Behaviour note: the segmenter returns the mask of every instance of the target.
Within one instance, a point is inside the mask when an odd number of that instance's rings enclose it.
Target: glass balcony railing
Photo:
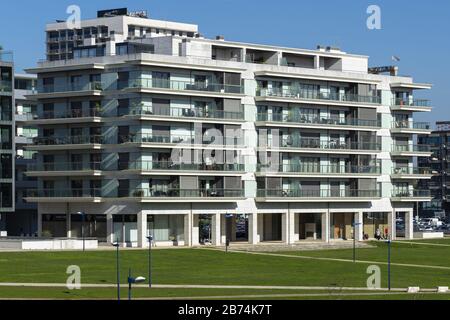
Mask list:
[[[392,124],[392,128],[401,129],[411,129],[426,130],[430,130],[431,127],[429,122],[421,122],[403,121],[394,121]]]
[[[309,190],[287,189],[259,189],[257,192],[257,197],[262,198],[378,198],[382,196],[380,190]]]
[[[401,106],[408,107],[430,107],[431,105],[431,101],[426,99],[408,99],[396,98],[392,100],[392,106],[396,106],[403,107]]]
[[[225,138],[221,139],[214,136],[206,137],[208,136],[199,135],[197,138],[193,135],[180,135],[176,134],[172,135],[168,134],[168,135],[141,134],[140,134],[131,134],[124,136],[118,136],[118,143],[150,143],[171,144],[175,144],[204,145],[209,145],[209,144],[218,146],[222,145],[226,145],[233,146],[238,145],[238,143],[232,144],[224,144],[227,142]]]
[[[41,137],[33,138],[34,145],[70,145],[91,144],[101,144],[105,142],[103,136],[97,135],[88,135],[86,136],[76,136],[54,137]]]
[[[281,148],[290,148],[313,149],[336,150],[360,150],[377,151],[381,151],[381,143],[363,142],[343,142],[335,140],[306,139],[297,139],[286,137],[281,139],[279,146]],[[272,143],[268,143],[269,147],[274,147]]]
[[[242,189],[218,189],[214,188],[208,189],[191,189],[169,188],[165,188],[157,189],[159,188],[150,189],[146,188],[142,189],[139,188],[135,189],[131,189],[119,190],[119,198],[127,197],[138,198],[241,198],[245,195]]]
[[[256,93],[257,96],[268,97],[278,97],[298,99],[311,100],[321,100],[332,101],[345,102],[358,103],[381,104],[381,98],[377,96],[368,96],[353,94],[328,93],[316,91],[296,89],[291,89],[259,88]]]
[[[165,109],[159,109],[152,107],[140,106],[142,107],[135,107],[128,110],[123,110],[122,113],[119,109],[119,114],[123,114],[126,113],[130,115],[151,115],[172,117],[185,118],[196,118],[219,119],[243,120],[244,116],[243,112],[231,112],[227,111],[210,109],[190,108],[189,107],[185,108],[170,107]]]
[[[30,164],[28,167],[28,171],[32,172],[35,171],[35,172],[48,171],[52,172],[57,171],[85,171],[98,170],[102,170],[102,162],[88,162],[84,163],[80,162],[53,162],[51,163],[46,163]]]
[[[344,165],[330,165],[308,164],[283,164],[278,167],[279,171],[277,172],[287,173],[291,173],[332,174],[381,174],[381,166],[366,166]],[[269,172],[272,168],[260,164],[258,167],[258,171],[263,172]]]
[[[7,93],[12,93],[13,88],[12,85],[12,81],[0,80],[0,92]]]
[[[12,63],[10,62],[13,62],[13,52],[9,51],[6,51],[0,50],[0,61]]]
[[[102,189],[90,188],[92,189],[45,189],[27,190],[27,197],[34,198],[85,198],[102,197]]]
[[[229,171],[242,172],[245,168],[244,164],[216,164],[218,163],[210,164],[194,164],[178,163],[174,163],[167,161],[139,161],[137,162],[131,162],[127,167],[128,169],[133,170],[152,171],[152,170],[185,171]]]
[[[429,145],[395,145],[395,143],[392,147],[392,152],[432,152],[429,150],[431,150]]]
[[[397,198],[421,198],[425,197],[426,198],[431,197],[431,193],[430,190],[396,190],[394,189],[392,193],[392,197]]]
[[[30,113],[27,116],[30,120],[35,119],[33,120],[42,119],[72,119],[76,118],[95,117],[102,117],[102,110],[98,108],[91,108],[89,109],[74,109],[66,111],[61,112],[60,109],[58,112],[52,111],[44,111],[40,112]]]
[[[330,118],[324,117],[312,117],[299,114],[295,115],[285,114],[278,114],[258,113],[257,117],[257,121],[272,122],[294,123],[305,124],[311,124],[334,125],[346,126],[377,127],[381,127],[381,122],[377,120],[368,120],[352,118],[350,119]]]
[[[433,173],[432,172],[431,168],[415,167],[398,167],[392,169],[392,174],[397,175],[430,175]]]
[[[86,82],[88,83],[77,84],[79,83],[59,84],[58,85],[52,84],[46,85],[42,85],[38,87],[38,92],[41,93],[61,93],[65,92],[86,91],[101,91],[103,90],[102,83],[100,82]]]
[[[149,89],[153,88],[162,89],[167,89],[177,91],[200,91],[209,92],[224,93],[243,94],[243,87],[240,85],[235,85],[221,84],[205,82],[196,82],[182,81],[163,79],[157,79],[134,79],[124,82],[120,81],[117,83],[118,89],[134,88]]]

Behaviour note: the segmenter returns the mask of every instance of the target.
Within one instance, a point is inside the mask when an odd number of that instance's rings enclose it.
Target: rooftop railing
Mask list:
[[[311,124],[333,125],[348,126],[375,127],[381,127],[381,122],[377,120],[369,120],[353,118],[346,119],[346,118],[320,117],[314,117],[298,114],[299,115],[291,114],[278,114],[274,113],[270,114],[266,113],[257,113],[257,121],[272,122],[284,122],[288,123]]]
[[[124,82],[118,81],[118,89],[133,88],[149,89],[153,88],[162,89],[167,89],[177,91],[199,91],[221,93],[230,93],[239,94],[243,93],[243,87],[240,85],[233,85],[221,84],[206,82],[196,82],[182,81],[163,79],[134,79]]]
[[[5,62],[12,63],[13,61],[13,52],[11,51],[6,51],[0,50],[0,61]]]
[[[327,93],[316,91],[296,89],[285,89],[265,88],[257,89],[256,96],[277,97],[281,97],[297,99],[314,100],[339,101],[340,102],[364,103],[375,104],[381,104],[381,98],[377,96],[368,96],[353,94]]]
[[[287,189],[259,189],[257,192],[257,197],[262,198],[378,198],[382,196],[380,190],[314,190],[309,190]]]

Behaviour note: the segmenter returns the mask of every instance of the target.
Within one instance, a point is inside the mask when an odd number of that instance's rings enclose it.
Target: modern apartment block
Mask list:
[[[432,180],[425,180],[421,181],[421,188],[431,190],[432,202],[421,203],[419,206],[419,212],[421,216],[428,217],[437,217],[450,219],[450,192],[448,191],[450,187],[450,121],[441,121],[436,123],[437,129],[429,135],[420,135],[418,140],[420,144],[425,144],[431,146],[432,156],[428,158],[419,158],[419,165],[425,167],[431,167],[433,174]]]
[[[9,236],[33,236],[37,235],[37,203],[27,203],[25,200],[28,190],[37,189],[37,179],[34,177],[28,177],[26,174],[27,169],[36,162],[35,152],[26,150],[26,146],[33,143],[33,138],[37,136],[37,128],[27,125],[28,118],[30,114],[35,114],[37,110],[37,103],[32,99],[32,95],[36,93],[36,85],[37,79],[35,75],[25,75],[16,73],[14,77],[14,89],[15,111],[14,119],[15,123],[15,149],[16,153],[15,160],[15,213],[7,215],[7,230]]]
[[[15,153],[14,148],[14,123],[13,119],[14,111],[14,96],[13,92],[14,84],[14,71],[13,56],[12,52],[0,51],[0,162],[1,169],[0,184],[0,231],[6,231],[6,214],[14,212],[14,199],[13,195],[14,185],[14,175],[15,171],[14,164]]]
[[[196,245],[210,239],[213,245],[223,245],[227,240],[254,243],[277,241],[290,244],[303,240],[332,241],[343,239],[373,237],[377,229],[394,239],[396,235],[396,217],[403,217],[406,225],[404,236],[413,237],[413,203],[431,200],[429,191],[416,189],[418,179],[431,179],[431,173],[414,167],[415,157],[432,155],[428,147],[415,144],[415,134],[429,133],[429,125],[414,122],[413,113],[431,111],[430,102],[415,98],[416,90],[432,88],[427,84],[415,83],[411,77],[370,73],[368,56],[349,54],[335,48],[299,49],[226,41],[222,36],[207,40],[199,34],[197,25],[154,20],[110,11],[96,19],[83,21],[79,30],[68,30],[65,23],[49,24],[47,28],[49,50],[47,59],[28,71],[38,75],[37,112],[27,124],[38,127],[38,136],[27,149],[37,152],[37,164],[26,174],[38,179],[38,188],[28,193],[27,200],[38,204],[38,227],[40,235],[59,237],[80,237],[83,212],[87,235],[109,243],[118,241],[128,246],[148,246],[146,235],[152,235],[157,245]],[[82,40],[65,41],[73,35],[82,36]]]

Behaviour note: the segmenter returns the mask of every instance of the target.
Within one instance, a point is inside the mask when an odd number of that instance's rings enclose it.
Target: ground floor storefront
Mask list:
[[[372,211],[362,208],[347,208],[343,207],[327,208],[300,206],[275,206],[257,207],[254,213],[240,213],[247,208],[213,205],[173,204],[145,206],[114,204],[94,204],[88,207],[77,204],[71,205],[40,205],[38,217],[38,232],[41,237],[95,238],[104,243],[112,243],[116,242],[129,247],[148,247],[148,236],[153,237],[153,246],[190,246],[207,245],[222,246],[228,242],[249,244],[272,243],[292,244],[300,242],[326,242],[356,239],[358,241],[373,239],[378,236],[382,239],[395,239],[397,235],[409,239],[413,237],[412,226],[413,222],[412,211],[407,208],[395,208],[390,211]],[[403,226],[403,233],[398,231],[399,225]]]

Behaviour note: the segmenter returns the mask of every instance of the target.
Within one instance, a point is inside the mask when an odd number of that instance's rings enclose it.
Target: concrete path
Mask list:
[[[350,263],[369,264],[373,264],[388,265],[387,262],[374,261],[356,260],[355,263],[352,259],[330,258],[320,257],[316,257],[297,255],[282,254],[276,253],[259,252],[255,252],[236,250],[230,250],[229,248],[228,252],[246,254],[259,255],[272,256],[292,258],[302,259],[317,260],[326,261],[345,262]],[[427,265],[412,264],[398,263],[391,263],[392,266],[397,266],[419,268],[439,269],[446,270],[450,270],[450,267],[443,266]],[[224,251],[219,249],[208,249],[211,250],[217,250]]]

